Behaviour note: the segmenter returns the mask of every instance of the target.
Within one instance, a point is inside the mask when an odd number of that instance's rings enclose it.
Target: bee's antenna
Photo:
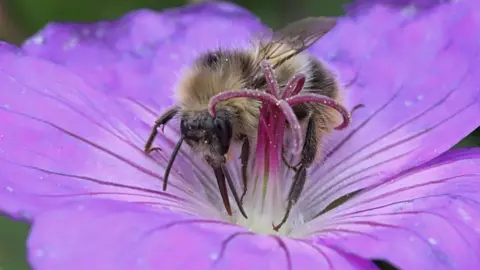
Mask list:
[[[168,182],[168,178],[173,165],[174,160],[175,160],[178,153],[185,138],[182,136],[176,144],[168,162],[165,172],[164,176],[163,187],[163,191],[166,191]]]

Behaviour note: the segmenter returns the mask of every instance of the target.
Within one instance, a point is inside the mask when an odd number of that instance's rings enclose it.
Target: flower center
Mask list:
[[[343,123],[335,129],[345,128],[350,123],[350,113],[336,101],[326,96],[310,93],[300,93],[305,83],[305,76],[301,73],[293,77],[281,93],[271,65],[266,61],[262,61],[261,66],[268,85],[266,92],[255,90],[236,90],[222,92],[211,99],[209,106],[210,113],[215,116],[215,107],[218,102],[233,98],[252,98],[261,101],[257,138],[255,150],[251,153],[253,157],[249,160],[246,190],[241,203],[249,217],[245,219],[240,213],[233,218],[237,224],[244,226],[255,232],[267,234],[277,234],[288,235],[293,228],[295,223],[304,223],[300,220],[289,219],[293,206],[300,196],[306,180],[306,171],[297,169],[293,177],[286,179],[285,170],[289,169],[285,163],[284,154],[289,152],[300,156],[304,145],[304,138],[300,124],[292,108],[299,103],[310,102],[320,103],[335,109],[343,115]],[[291,135],[291,141],[285,140],[286,122],[288,122]]]

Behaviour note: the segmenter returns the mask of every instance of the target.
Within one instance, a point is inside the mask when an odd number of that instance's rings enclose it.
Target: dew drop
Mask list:
[[[146,264],[146,259],[143,257],[138,257],[136,260],[137,265],[140,265],[141,266]]]
[[[44,257],[46,252],[45,251],[43,248],[37,248],[39,249],[35,249],[34,252],[34,256],[35,256],[39,258]]]
[[[217,5],[222,11],[229,12],[233,12],[237,11],[237,8],[234,6],[230,4],[224,3],[219,4],[221,5]]]
[[[404,104],[407,108],[408,107],[412,105],[412,102],[408,100],[404,102]]]
[[[33,216],[29,211],[24,210],[20,210],[19,212],[21,217],[22,217],[27,220],[31,220]]]
[[[329,52],[328,52],[326,56],[326,60],[330,60],[331,61],[336,59],[338,55],[338,51],[331,51]]]
[[[216,260],[218,259],[218,253],[215,252],[210,254],[210,259],[215,261]]]
[[[78,43],[79,42],[79,38],[77,37],[73,37],[71,38],[65,43],[63,47],[65,51],[66,50],[73,49]]]
[[[418,95],[417,98],[418,102],[419,101],[423,100],[424,96],[422,95]]]
[[[428,237],[428,242],[432,245],[436,245],[437,244],[437,240],[431,237],[429,239]]]
[[[90,34],[90,29],[88,28],[83,28],[81,31],[82,35],[87,36]]]
[[[104,37],[104,36],[106,32],[107,31],[103,28],[99,28],[95,31],[95,35],[97,38],[101,38]]]
[[[38,35],[34,36],[34,37],[30,39],[32,43],[37,44],[35,45],[40,45],[44,44],[45,40],[44,36],[40,35]]]
[[[471,217],[467,211],[466,211],[462,208],[457,208],[457,213],[459,214],[463,221],[470,221],[471,219]]]
[[[409,18],[414,16],[417,12],[417,8],[413,5],[409,5],[404,8],[403,7],[402,14],[405,16],[403,17],[407,17]]]
[[[9,192],[13,192],[14,190],[12,187],[8,186],[7,185],[5,189]]]

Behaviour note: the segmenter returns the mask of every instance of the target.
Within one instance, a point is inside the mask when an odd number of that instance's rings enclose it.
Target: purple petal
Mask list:
[[[104,21],[87,24],[51,23],[24,44],[23,47],[29,54],[44,58],[66,67],[79,75],[96,88],[102,90],[132,97],[150,99],[162,106],[172,103],[169,99],[180,72],[199,53],[209,49],[213,49],[221,45],[226,47],[248,45],[247,38],[254,32],[264,28],[258,19],[249,12],[235,5],[228,3],[204,3],[158,12],[144,10],[134,11],[115,21]]]
[[[404,13],[379,6],[371,9],[368,14],[356,19],[343,19],[332,34],[326,36],[316,50],[319,55],[323,55],[338,70],[342,80],[348,83],[345,99],[349,109],[359,104],[366,105],[353,113],[352,124],[346,131],[336,132],[326,144],[326,161],[312,170],[312,179],[320,179],[310,183],[300,207],[321,209],[338,197],[381,180],[409,168],[430,160],[448,149],[480,125],[479,83],[480,71],[479,61],[480,15],[477,11],[480,6],[480,2],[463,0],[441,5],[414,19]]]
[[[0,126],[5,127],[0,132],[0,207],[2,211],[21,218],[30,218],[54,204],[87,196],[97,196],[157,205],[188,211],[189,205],[205,202],[207,196],[201,192],[197,181],[191,183],[181,182],[182,179],[198,180],[198,176],[191,168],[186,178],[174,171],[168,195],[160,191],[165,163],[165,156],[156,161],[143,153],[143,145],[150,130],[139,118],[145,116],[140,114],[133,115],[124,110],[125,104],[102,92],[94,90],[80,78],[62,67],[37,58],[23,55],[18,49],[6,44],[0,44],[0,83],[2,87],[0,98]],[[167,151],[170,140],[163,140],[163,145]],[[199,194],[190,195],[192,187]],[[189,198],[184,201],[179,196]],[[176,136],[170,132],[170,138]],[[196,207],[196,213],[202,208]]]
[[[196,269],[275,269],[279,270],[302,269],[376,269],[370,262],[332,245],[315,245],[305,242],[273,236],[255,234],[234,225],[175,214],[171,212],[160,212],[148,207],[121,202],[93,200],[68,205],[53,211],[43,214],[36,219],[28,242],[29,260],[35,269],[100,269],[104,270],[115,269]]]
[[[377,187],[367,191],[317,219],[318,236],[322,239],[329,237],[329,241],[369,258],[385,258],[403,269],[475,269],[480,263],[480,183],[480,148],[449,151],[423,166],[404,173]]]
[[[414,9],[427,9],[435,7],[446,2],[450,2],[450,0],[357,0],[352,3],[346,5],[347,11],[351,14],[360,14],[366,11],[366,9],[370,8],[376,5],[385,5],[394,8],[401,8],[413,10]]]

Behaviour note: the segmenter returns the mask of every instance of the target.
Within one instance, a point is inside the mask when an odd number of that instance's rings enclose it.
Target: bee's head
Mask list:
[[[232,136],[232,127],[230,115],[225,110],[218,110],[215,117],[211,115],[207,112],[203,112],[182,117],[181,122],[181,133],[184,137],[187,144],[191,147],[193,151],[203,154],[205,157],[213,162],[220,163],[225,160],[225,155],[229,149]]]

